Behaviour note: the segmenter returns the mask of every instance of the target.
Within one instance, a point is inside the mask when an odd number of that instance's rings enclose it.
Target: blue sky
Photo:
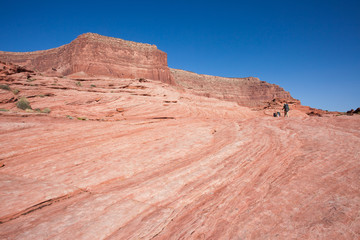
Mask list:
[[[263,0],[247,1],[187,1],[93,1],[38,1],[1,1],[1,12],[0,51],[29,51],[42,50],[57,47],[68,43],[82,33],[91,32],[132,41],[154,44],[168,54],[168,63],[170,67],[205,74],[228,77],[241,77],[254,76],[270,83],[278,84],[306,105],[327,110],[346,111],[360,106],[360,1],[350,0],[277,0],[267,1]]]

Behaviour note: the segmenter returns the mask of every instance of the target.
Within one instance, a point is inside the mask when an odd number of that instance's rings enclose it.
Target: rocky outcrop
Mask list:
[[[355,109],[357,110],[352,109],[346,112],[348,114],[346,115],[360,114],[360,108]]]
[[[268,83],[264,81],[261,81],[257,78],[252,77],[242,78],[229,78],[206,75],[198,74],[183,70],[171,69],[171,72],[174,78],[175,84],[194,94],[210,97],[218,98],[218,99],[237,102],[239,105],[251,107],[261,107],[265,106],[274,99],[283,99],[291,102],[300,104],[300,101],[291,97],[290,93],[277,85]]]
[[[167,55],[165,52],[158,50],[156,46],[147,44],[133,42],[111,37],[107,37],[92,33],[88,33],[81,35],[69,44],[56,48],[48,50],[22,53],[6,52],[0,51],[0,60],[10,62],[43,72],[51,73],[57,75],[68,75],[76,73],[84,73],[91,76],[107,76],[123,78],[144,78],[164,81],[162,82],[172,83],[172,77],[169,69],[167,65]]]
[[[23,53],[4,52],[0,52],[0,60],[14,63],[52,75],[58,76],[69,75],[75,78],[79,78],[97,76],[107,76],[119,78],[142,78],[156,80],[175,85],[180,88],[197,95],[210,97],[235,102],[242,106],[253,107],[266,107],[271,100],[276,99],[283,99],[288,102],[295,102],[300,105],[299,101],[292,98],[290,94],[280,87],[276,85],[265,82],[253,77],[241,78],[229,78],[198,74],[186,71],[174,69],[169,69],[167,62],[167,57],[166,53],[159,50],[153,45],[138,43],[91,33],[81,35],[69,44],[49,50]]]

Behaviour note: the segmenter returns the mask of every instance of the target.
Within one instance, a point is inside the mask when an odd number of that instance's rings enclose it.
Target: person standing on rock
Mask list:
[[[288,113],[290,109],[289,108],[288,104],[286,102],[283,107],[284,113],[284,117],[288,117]]]

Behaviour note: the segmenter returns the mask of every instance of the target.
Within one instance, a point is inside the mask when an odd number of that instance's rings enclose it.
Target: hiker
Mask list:
[[[289,108],[288,104],[286,102],[283,107],[284,113],[284,117],[288,117],[288,113],[290,109]]]

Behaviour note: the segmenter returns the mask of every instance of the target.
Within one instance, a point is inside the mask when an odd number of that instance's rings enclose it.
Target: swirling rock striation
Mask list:
[[[311,117],[301,111],[291,109],[289,118],[275,118],[267,116],[265,111],[255,111],[232,102],[200,96],[177,90],[159,81],[117,78],[100,78],[74,79],[67,77],[50,77],[0,62],[0,239],[182,239],[360,239],[360,115]],[[26,96],[33,109],[20,110],[14,101]],[[41,111],[48,107],[52,112]]]

